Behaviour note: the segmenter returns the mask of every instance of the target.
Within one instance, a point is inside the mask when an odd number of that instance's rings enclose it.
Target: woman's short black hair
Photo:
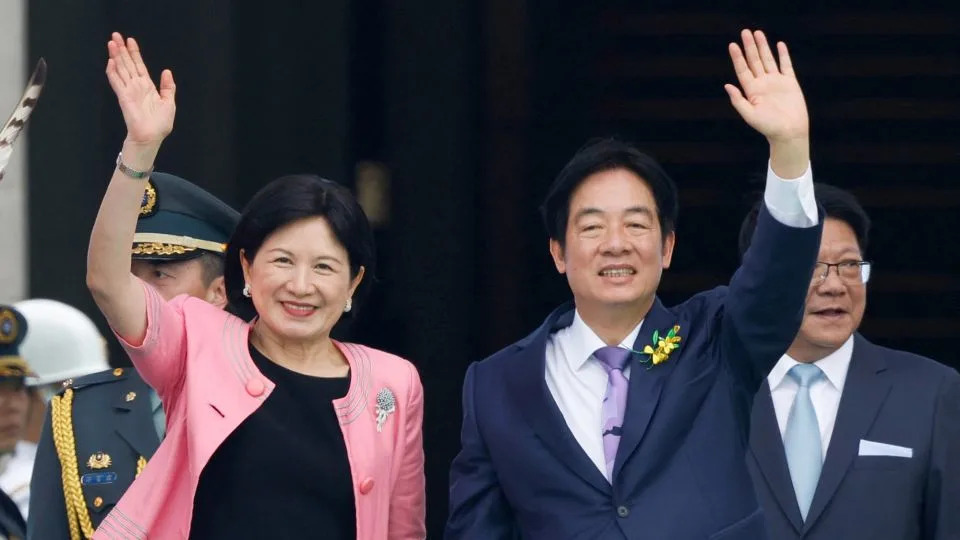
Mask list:
[[[814,194],[816,202],[823,210],[825,217],[837,219],[847,224],[853,229],[861,254],[865,255],[867,250],[871,221],[863,207],[852,193],[832,185],[816,182],[814,186]],[[739,249],[741,257],[745,254],[750,245],[755,228],[759,211],[763,201],[762,196],[760,200],[756,202],[742,223],[739,235]]]
[[[252,261],[268,236],[288,224],[305,218],[320,217],[325,219],[337,239],[348,253],[351,279],[355,278],[360,268],[364,266],[365,276],[353,296],[353,309],[344,315],[354,314],[366,295],[375,275],[375,245],[370,225],[364,212],[349,190],[335,182],[312,175],[292,175],[279,178],[266,185],[248,203],[228,244],[224,272],[225,284],[231,311],[247,321],[256,314],[252,301],[241,293],[245,285],[240,258],[241,249],[248,261]]]
[[[586,178],[595,173],[620,168],[630,170],[646,183],[651,190],[657,207],[656,210],[663,238],[674,231],[678,217],[678,197],[676,185],[663,168],[652,158],[627,143],[611,138],[590,141],[578,151],[560,172],[550,188],[540,210],[549,237],[563,245],[569,216],[571,198],[575,190]]]

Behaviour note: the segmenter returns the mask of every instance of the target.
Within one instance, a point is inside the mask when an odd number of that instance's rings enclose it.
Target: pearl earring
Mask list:
[[[251,295],[250,288],[249,284],[245,284],[245,285],[242,290],[242,295],[250,299]]]
[[[348,298],[344,308],[344,312],[350,312],[352,308],[352,298]]]

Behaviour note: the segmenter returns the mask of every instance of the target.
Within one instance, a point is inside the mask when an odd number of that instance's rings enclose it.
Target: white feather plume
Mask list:
[[[45,60],[41,57],[36,67],[17,106],[0,131],[0,181],[2,181],[4,173],[12,155],[13,144],[22,131],[29,117],[33,111],[45,83],[47,70]]]

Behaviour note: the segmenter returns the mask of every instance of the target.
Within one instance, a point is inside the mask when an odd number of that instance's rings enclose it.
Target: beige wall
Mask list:
[[[27,137],[24,133],[16,142],[12,159],[7,169],[4,180],[0,182],[0,302],[11,302],[25,298],[28,292],[27,213],[26,172],[27,154],[26,149]],[[0,0],[0,126],[5,121],[16,105],[26,83],[27,30],[26,8],[27,0]]]

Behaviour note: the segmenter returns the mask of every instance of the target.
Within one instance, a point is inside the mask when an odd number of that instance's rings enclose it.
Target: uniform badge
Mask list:
[[[389,415],[395,412],[396,408],[396,401],[393,392],[388,388],[382,388],[378,393],[376,397],[377,429],[378,432],[382,432],[382,428]]]
[[[125,399],[126,402],[131,402],[135,399],[137,395],[136,392],[131,391],[126,394]]]
[[[19,331],[18,322],[16,317],[12,310],[8,309],[0,310],[0,344],[8,344],[12,343],[17,339]]]
[[[104,469],[110,467],[112,463],[111,457],[107,454],[101,451],[91,455],[87,462],[87,467],[91,469]]]
[[[141,218],[151,216],[156,212],[157,200],[158,197],[156,189],[151,181],[148,180],[143,197],[141,201],[140,210],[139,214]]]
[[[105,472],[101,473],[89,473],[81,476],[81,485],[85,486],[89,485],[110,484],[116,482],[118,475],[114,472]]]

